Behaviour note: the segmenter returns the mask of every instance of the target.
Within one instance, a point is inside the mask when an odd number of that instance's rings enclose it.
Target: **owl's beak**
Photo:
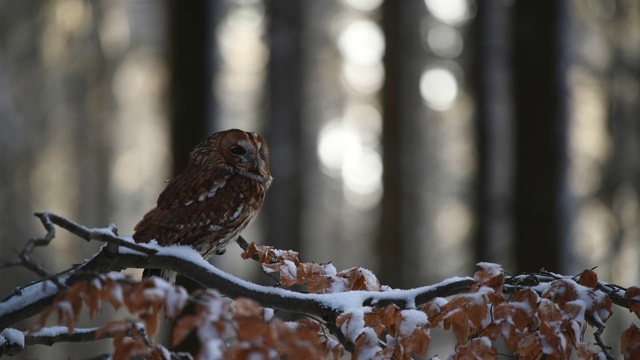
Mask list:
[[[250,167],[252,171],[253,172],[257,174],[258,173],[259,173],[260,164],[261,160],[258,154],[252,153],[253,154],[249,154],[246,158],[246,160]]]

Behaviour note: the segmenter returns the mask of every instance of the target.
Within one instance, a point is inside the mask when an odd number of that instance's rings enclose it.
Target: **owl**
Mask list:
[[[188,164],[184,172],[168,182],[166,187],[157,200],[157,206],[144,215],[143,219],[135,226],[133,238],[138,244],[155,240],[161,246],[179,244],[192,246],[206,259],[215,254],[223,254],[226,245],[237,238],[241,232],[252,222],[262,205],[266,192],[272,181],[269,168],[269,152],[266,142],[259,134],[233,129],[213,134],[193,149],[190,154]],[[143,273],[143,277],[159,275],[171,282],[175,281],[176,273],[169,271],[148,269]]]

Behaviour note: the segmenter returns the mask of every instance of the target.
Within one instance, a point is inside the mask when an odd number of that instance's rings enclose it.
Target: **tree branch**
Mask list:
[[[25,347],[31,345],[45,345],[50,346],[60,342],[83,342],[99,340],[111,338],[115,336],[115,332],[102,332],[98,338],[100,328],[76,328],[73,333],[68,333],[68,328],[65,326],[54,326],[44,328],[36,332],[31,333],[27,332],[23,332],[13,329],[5,329],[0,335],[0,340],[4,340],[0,345],[0,356],[5,355],[13,356],[24,350]],[[125,336],[132,337],[130,330]],[[10,334],[12,336],[5,336]]]
[[[614,356],[610,353],[611,348],[605,343],[601,336],[605,328],[605,326],[601,321],[590,315],[585,315],[585,317],[593,323],[597,329],[594,335],[595,341],[596,339],[596,344],[600,347],[607,360],[615,360]]]
[[[57,278],[61,285],[68,286],[94,278],[96,274],[104,274],[129,268],[152,268],[176,271],[208,288],[216,289],[230,298],[246,297],[255,300],[263,306],[283,311],[318,317],[328,321],[334,321],[344,308],[353,306],[355,298],[363,304],[379,306],[393,303],[402,308],[417,306],[435,297],[445,297],[466,292],[475,281],[471,278],[453,278],[439,284],[408,290],[396,290],[385,292],[352,291],[347,293],[327,294],[305,294],[283,289],[257,285],[221,271],[203,259],[195,250],[188,246],[161,247],[150,244],[135,244],[129,238],[117,237],[111,229],[90,229],[51,213],[38,213],[47,232],[47,244],[55,237],[54,224],[86,240],[99,240],[115,246],[103,246],[95,256],[82,264],[66,271]],[[0,304],[0,329],[4,329],[19,321],[39,313],[52,303],[60,289],[53,281],[49,280],[31,284],[16,291]]]
[[[69,333],[67,326],[53,326],[40,329],[35,332],[24,332],[13,329],[7,329],[0,333],[0,356],[6,355],[13,356],[23,351],[26,346],[35,345],[42,345],[51,346],[57,343],[66,342],[87,342],[115,338],[116,332],[102,331],[99,327],[89,328],[75,328],[73,333]],[[146,336],[144,325],[135,322],[135,325],[137,330],[135,336],[129,328],[124,336],[131,338],[136,337],[142,337],[146,343],[150,343]],[[171,352],[172,359],[183,359],[192,358],[189,354]]]

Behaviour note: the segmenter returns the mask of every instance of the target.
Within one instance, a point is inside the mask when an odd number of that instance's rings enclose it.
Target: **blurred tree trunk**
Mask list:
[[[171,77],[170,91],[171,115],[171,134],[174,175],[180,173],[186,166],[191,149],[208,135],[212,125],[215,107],[213,94],[214,58],[214,27],[212,26],[214,2],[204,1],[189,1],[171,0],[169,4],[170,24],[170,67]]]
[[[477,15],[475,23],[475,95],[477,100],[476,109],[476,126],[478,146],[478,163],[476,202],[476,212],[477,216],[475,257],[477,262],[484,261],[499,262],[506,268],[511,268],[506,262],[509,258],[509,248],[512,241],[511,211],[512,193],[511,183],[513,174],[512,163],[513,136],[512,129],[510,79],[509,56],[509,30],[507,5],[502,0],[486,0],[477,3]]]
[[[277,248],[300,251],[302,235],[301,226],[302,219],[303,183],[306,150],[301,120],[303,116],[303,40],[305,12],[305,2],[300,0],[268,0],[266,4],[269,23],[268,34],[270,53],[267,80],[269,109],[267,126],[265,134],[268,139],[271,153],[271,175],[276,179],[268,193],[263,212],[267,217],[266,226],[266,243]]]
[[[383,121],[382,141],[383,153],[383,194],[381,204],[380,236],[378,240],[377,247],[380,266],[378,273],[381,283],[399,287],[402,282],[402,260],[404,252],[402,237],[402,174],[401,138],[402,130],[400,107],[400,97],[402,85],[400,72],[402,68],[401,29],[403,22],[401,18],[403,2],[399,1],[385,1],[382,6],[382,28],[385,35],[385,53],[384,57],[385,81],[382,91]]]
[[[425,65],[425,53],[418,30],[426,11],[423,2],[385,1],[382,6],[382,15],[381,24],[385,39],[385,51],[383,62],[385,77],[381,97],[383,124],[382,134],[383,188],[379,237],[376,246],[380,266],[377,271],[381,282],[394,287],[405,287],[414,285],[419,280],[415,273],[425,259],[422,255],[424,237],[419,230],[424,224],[426,207],[422,196],[427,182],[425,173],[427,161],[424,155],[426,151],[428,141],[425,135],[425,122],[428,116],[423,101],[418,91],[420,75]]]
[[[567,146],[568,112],[567,67],[569,59],[568,37],[569,21],[566,1],[516,0],[513,10],[514,86],[516,123],[515,222],[515,235],[518,272],[544,269],[563,272],[563,258],[568,241],[570,225],[569,203],[567,187]]]
[[[169,24],[170,40],[170,104],[171,140],[174,176],[182,172],[186,167],[191,149],[209,135],[213,126],[216,104],[213,95],[213,79],[215,71],[215,23],[213,14],[215,13],[215,2],[205,1],[190,1],[172,0],[168,3],[170,18]],[[174,350],[187,352],[196,355],[201,345],[197,335],[193,333]],[[183,286],[190,292],[202,287],[188,278],[179,276],[176,284]],[[186,307],[184,313],[193,313],[193,307]]]

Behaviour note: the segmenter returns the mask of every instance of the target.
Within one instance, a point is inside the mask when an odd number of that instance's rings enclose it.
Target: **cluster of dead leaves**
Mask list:
[[[114,359],[127,359],[133,356],[144,356],[151,359],[163,359],[166,352],[164,348],[151,344],[146,335],[154,336],[158,329],[158,317],[163,309],[168,318],[174,318],[182,309],[187,302],[188,294],[183,288],[171,286],[162,280],[154,279],[149,279],[138,282],[119,277],[114,278],[109,276],[97,278],[90,282],[81,282],[67,290],[59,293],[52,306],[48,307],[39,317],[31,331],[35,332],[44,327],[46,320],[51,313],[57,313],[58,324],[66,325],[70,334],[74,331],[83,306],[87,307],[91,320],[100,311],[103,302],[108,302],[117,310],[123,307],[138,318],[144,324],[143,328],[134,321],[128,320],[114,320],[109,322],[97,331],[96,338],[101,338],[106,334],[113,334]]]
[[[496,341],[500,336],[516,357],[531,359],[565,359],[573,356],[583,359],[599,358],[601,349],[585,342],[583,336],[587,326],[602,327],[612,314],[612,300],[598,289],[597,275],[588,269],[577,279],[559,277],[554,281],[523,288],[507,299],[503,294],[505,276],[499,265],[482,263],[474,276],[476,281],[469,292],[449,299],[435,298],[418,309],[402,309],[393,304],[382,307],[355,306],[342,312],[334,324],[354,349],[353,359],[409,359],[413,356],[426,356],[431,338],[430,329],[440,327],[452,331],[457,341],[453,359],[497,359]],[[70,333],[75,329],[80,311],[85,307],[92,318],[106,301],[116,309],[125,308],[145,326],[130,320],[114,320],[102,327],[97,335],[113,334],[114,359],[127,359],[133,356],[160,359],[167,358],[169,351],[146,338],[157,333],[160,312],[175,323],[172,335],[172,346],[179,345],[190,333],[196,333],[201,343],[200,358],[219,358],[238,359],[260,354],[264,358],[341,358],[344,353],[343,344],[325,334],[320,322],[309,319],[285,322],[273,316],[273,312],[248,299],[238,299],[232,302],[211,289],[190,294],[159,279],[135,282],[126,278],[106,276],[87,283],[80,283],[59,294],[52,306],[42,313],[33,330],[43,327],[48,316],[56,312],[58,323],[67,326]],[[278,272],[284,286],[303,285],[312,293],[332,293],[355,290],[380,291],[381,287],[375,276],[368,269],[354,268],[339,272],[330,264],[300,263],[297,253],[252,244],[242,256],[246,258],[258,257],[265,271]],[[640,329],[633,324],[621,334],[621,352],[625,359],[640,359]],[[640,288],[629,288],[624,295],[630,310],[640,317]],[[196,304],[195,314],[183,316],[182,311],[188,302]]]
[[[190,295],[181,287],[171,285],[160,279],[147,279],[137,282],[124,278],[102,277],[90,282],[80,283],[59,294],[52,305],[41,314],[31,331],[35,332],[43,328],[49,315],[56,312],[58,323],[67,326],[69,334],[73,333],[83,307],[87,308],[91,319],[100,310],[103,302],[108,302],[116,309],[124,308],[139,319],[144,326],[135,321],[128,319],[110,321],[96,332],[96,339],[111,333],[114,349],[113,359],[128,359],[142,356],[149,359],[170,359],[170,353],[165,347],[153,343],[147,336],[153,337],[158,331],[158,316],[163,312],[166,318],[175,322],[172,332],[172,347],[178,346],[188,335],[195,332],[202,346],[197,358],[245,359],[251,354],[260,354],[267,358],[279,358],[283,356],[293,359],[302,358],[316,359],[327,358],[330,354],[339,359],[344,353],[344,347],[334,340],[326,338],[318,322],[306,319],[290,322],[285,322],[273,316],[273,312],[248,299],[238,299],[233,303],[213,290],[200,290]],[[195,313],[186,315],[181,312],[189,302],[195,304]],[[232,344],[225,340],[231,330],[235,330],[236,336]]]
[[[306,318],[293,322],[284,322],[268,313],[255,301],[247,299],[239,299],[234,302],[235,309],[232,322],[237,334],[238,343],[225,352],[225,358],[236,359],[245,359],[254,356],[265,359],[276,358],[299,359],[323,359],[332,354],[335,359],[341,358],[344,353],[344,347],[337,342],[326,337],[321,328],[320,323]]]
[[[623,331],[620,337],[621,352],[626,359],[640,359],[640,328],[632,324],[630,327]],[[636,287],[631,287],[625,291],[624,298],[629,302],[629,311],[634,312],[637,317],[640,317],[640,288]]]
[[[428,319],[425,313],[419,310],[411,309],[401,309],[393,304],[380,308],[366,308],[364,312],[359,309],[343,313],[337,320],[337,325],[348,340],[353,342],[356,347],[352,358],[359,359],[375,358],[380,359],[411,359],[413,355],[424,356],[427,351],[431,338]]]
[[[502,293],[505,277],[500,267],[492,264],[479,264],[479,269],[474,275],[476,282],[469,292],[450,299],[437,298],[425,304],[421,310],[426,316],[422,318],[413,313],[419,310],[403,310],[392,304],[382,308],[363,308],[347,311],[337,319],[337,323],[346,338],[355,344],[355,358],[408,359],[415,355],[424,356],[430,341],[430,329],[441,326],[446,330],[451,330],[457,339],[455,359],[497,359],[497,351],[494,345],[498,337],[502,337],[506,345],[518,358],[537,359],[567,359],[573,353],[577,358],[586,359],[598,358],[600,349],[583,341],[583,333],[587,326],[602,326],[612,314],[612,303],[609,297],[597,289],[597,275],[591,270],[584,271],[577,282],[570,279],[560,278],[536,289],[522,289],[508,300]],[[621,335],[621,352],[625,359],[640,359],[640,328],[632,326]],[[627,290],[626,299],[640,300],[640,288]],[[631,310],[640,313],[640,301]],[[413,319],[408,327],[407,319]]]
[[[251,243],[242,255],[243,259],[258,258],[265,272],[271,273],[275,272],[279,273],[282,286],[302,285],[306,286],[309,293],[316,293],[325,294],[356,290],[371,291],[380,291],[381,287],[379,281],[371,271],[359,267],[355,267],[338,272],[332,264],[303,263],[298,260],[298,253],[290,250],[278,250],[268,246],[263,246]]]
[[[428,303],[424,306],[433,327],[442,322],[445,329],[451,328],[457,339],[456,353],[458,358],[496,358],[496,350],[493,345],[498,336],[502,336],[508,348],[519,358],[544,359],[567,359],[573,351],[577,357],[583,359],[597,358],[599,352],[583,341],[582,335],[587,325],[602,325],[612,314],[612,302],[605,294],[595,289],[598,277],[590,270],[585,271],[578,282],[566,279],[556,279],[540,290],[541,294],[529,288],[518,291],[509,301],[501,294],[505,275],[495,273],[495,268],[481,268],[475,275],[477,282],[469,293],[457,297],[444,305]]]

